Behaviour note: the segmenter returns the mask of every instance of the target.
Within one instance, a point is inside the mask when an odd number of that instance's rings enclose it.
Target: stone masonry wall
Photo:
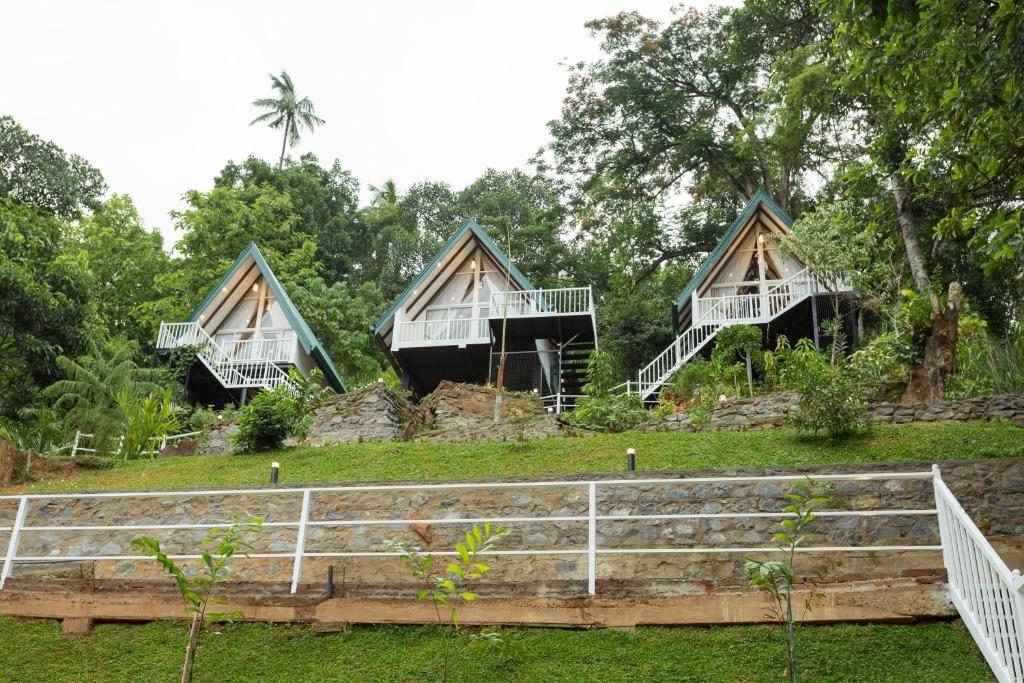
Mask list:
[[[495,440],[499,441],[560,436],[576,432],[563,425],[556,415],[546,412],[539,398],[507,393],[503,399],[503,424],[493,425],[495,394],[494,388],[444,381],[418,405],[411,405],[400,395],[378,382],[349,393],[333,396],[318,407],[305,438],[287,440],[285,445],[303,445],[316,447],[335,444],[416,439],[443,442]],[[220,420],[210,426],[200,448],[203,455],[231,453],[234,449],[232,437],[239,429],[235,420]]]
[[[496,393],[495,389],[490,387],[444,381],[420,403],[420,409],[429,414],[424,420],[424,429],[448,429],[457,428],[470,430],[493,427]],[[511,422],[524,421],[535,415],[545,413],[542,403],[537,397],[505,393],[502,400],[502,414],[503,422]]]
[[[304,445],[313,446],[370,441],[390,441],[403,439],[403,429],[409,415],[409,407],[401,396],[391,391],[380,381],[352,392],[333,396],[318,407],[306,437],[303,441]]]
[[[156,537],[169,552],[193,554],[208,530],[148,531],[129,530],[63,531],[51,527],[110,524],[216,524],[251,515],[285,525],[267,527],[254,541],[255,551],[281,557],[231,560],[237,582],[254,582],[263,593],[286,593],[292,572],[296,525],[301,507],[301,493],[264,488],[237,495],[163,494],[87,499],[52,497],[31,500],[25,524],[48,529],[23,531],[17,554],[37,558],[97,555],[132,555],[131,539],[143,533]],[[518,517],[587,516],[589,504],[586,485],[544,486],[541,479],[522,487],[430,488],[417,481],[412,489],[361,488],[357,490],[315,492],[311,497],[306,552],[383,551],[391,541],[412,541],[428,551],[447,551],[469,528],[465,523],[422,523],[415,520]],[[586,592],[588,527],[586,521],[534,521],[504,524],[511,532],[498,546],[504,550],[555,550],[550,554],[494,557],[486,589],[489,595],[575,596]],[[745,552],[715,553],[697,552],[653,554],[597,554],[598,594],[642,596],[696,594],[742,587]],[[789,502],[783,497],[793,487],[777,482],[709,482],[698,480],[659,484],[643,482],[597,487],[597,515],[777,512]],[[1024,562],[1024,458],[948,462],[942,465],[943,479],[1012,567]],[[777,519],[712,517],[695,519],[600,520],[597,525],[598,549],[732,547],[772,546]],[[818,517],[806,546],[937,545],[937,521],[932,514]],[[301,584],[322,584],[330,564],[342,596],[405,596],[416,589],[398,557],[309,558],[302,563]],[[807,553],[798,559],[805,575],[824,562],[841,559],[840,581],[898,578],[915,582],[936,582],[943,577],[941,554],[935,551],[878,552],[867,549],[842,555]],[[115,561],[18,564],[11,581],[93,579],[92,589],[166,581],[157,565],[147,560],[124,559]],[[935,507],[931,480],[893,480],[838,481],[828,510],[928,510]],[[889,464],[798,468],[744,468],[713,471],[636,473],[637,478],[727,476],[888,471],[929,471],[925,463]],[[0,526],[10,526],[16,512],[16,500],[0,500]],[[409,521],[384,525],[371,522],[389,518]],[[10,535],[0,531],[0,548]],[[594,478],[624,478],[619,473]],[[341,520],[345,525],[316,524]]]
[[[906,405],[884,402],[869,403],[866,408],[869,419],[874,422],[900,424],[914,422],[955,421],[981,421],[1004,420],[1024,427],[1024,395],[995,395],[955,401],[946,401],[929,404]],[[783,426],[789,413],[798,408],[798,395],[784,392],[746,398],[734,398],[717,404],[707,428],[733,430],[756,430]],[[637,428],[641,431],[691,431],[695,429],[690,415],[683,411],[642,424]]]

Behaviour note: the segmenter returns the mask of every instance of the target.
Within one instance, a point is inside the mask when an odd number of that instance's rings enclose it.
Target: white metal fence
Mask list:
[[[96,453],[98,449],[84,445],[88,442],[91,444],[96,435],[77,431],[72,442],[56,449],[56,454],[68,450],[71,457],[75,457],[79,452]],[[202,435],[202,431],[194,431],[155,438],[150,441],[148,450],[143,450],[142,453],[148,455],[156,455],[173,442],[187,438]],[[114,456],[120,454],[125,437],[121,436],[118,440],[118,444],[113,451]]]
[[[159,330],[157,344],[157,349],[172,349],[184,346],[195,346],[197,356],[225,388],[243,388],[256,387],[269,389],[290,384],[289,375],[275,363],[263,358],[237,358],[212,338],[198,322],[162,323]],[[268,346],[262,346],[258,350],[262,352],[277,351],[277,341]],[[233,351],[240,350],[233,347]]]
[[[960,505],[940,476],[939,468],[934,467],[934,484],[944,561],[947,571],[950,594],[958,612],[974,638],[1000,683],[1024,683],[1024,578],[1018,570],[1010,570]]]
[[[294,495],[301,501],[298,518],[269,520],[265,526],[296,528],[295,547],[287,552],[255,552],[249,557],[289,559],[292,564],[290,593],[298,592],[304,558],[393,557],[401,554],[385,548],[374,550],[307,551],[305,542],[309,528],[354,526],[463,525],[490,522],[510,526],[529,523],[585,522],[588,541],[579,547],[529,548],[490,551],[497,556],[576,555],[587,559],[587,593],[596,595],[597,557],[623,555],[700,554],[745,555],[781,552],[768,541],[760,546],[610,547],[599,544],[599,523],[609,521],[630,522],[641,525],[673,520],[785,519],[790,512],[740,512],[645,514],[616,513],[599,509],[599,491],[606,488],[646,486],[749,484],[795,484],[807,479],[799,474],[746,477],[641,478],[559,481],[484,482],[182,491],[35,494],[0,496],[0,502],[17,502],[12,525],[0,527],[0,533],[9,532],[0,581],[1,590],[17,564],[29,563],[150,560],[143,555],[20,555],[18,549],[22,538],[29,534],[58,532],[195,530],[226,526],[228,522],[186,524],[27,525],[33,502],[65,499],[96,501],[105,498],[241,497]],[[936,507],[919,509],[816,510],[815,517],[937,517],[941,545],[910,545],[800,546],[798,553],[839,554],[872,552],[942,551],[954,604],[1001,683],[1024,682],[1024,599],[1021,592],[1024,582],[1019,572],[1010,571],[968,516],[943,481],[936,465],[931,472],[885,472],[813,475],[816,481],[849,482],[932,480]],[[585,493],[587,514],[527,516],[489,515],[457,516],[435,518],[311,519],[311,502],[317,496],[348,492],[389,492],[445,490],[494,490],[552,488]],[[170,555],[175,560],[198,559],[198,554]],[[453,556],[455,551],[437,551],[434,556]]]

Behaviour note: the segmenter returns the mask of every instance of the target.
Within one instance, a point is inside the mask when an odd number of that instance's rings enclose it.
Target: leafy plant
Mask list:
[[[180,426],[180,410],[171,402],[171,391],[166,389],[160,397],[152,393],[141,399],[135,397],[126,389],[122,389],[117,398],[117,404],[123,415],[122,438],[120,445],[120,454],[127,460],[136,458],[148,451],[154,458],[163,438]]]
[[[637,395],[617,394],[612,393],[615,382],[614,370],[610,356],[605,352],[597,350],[592,352],[588,360],[587,373],[588,381],[582,389],[584,396],[578,399],[574,410],[568,414],[566,419],[572,424],[586,428],[614,432],[625,431],[648,419],[650,415],[644,408],[641,400]]]
[[[993,339],[989,337],[984,322],[972,316],[963,316],[961,322],[957,353],[959,372],[950,379],[946,394],[948,399],[958,399],[998,393],[1024,393],[1024,326],[1018,325],[1003,339]]]
[[[222,613],[209,611],[210,604],[224,604],[223,600],[215,595],[217,586],[225,581],[228,570],[227,562],[238,553],[248,558],[248,552],[254,550],[245,537],[257,534],[262,530],[263,520],[258,518],[250,518],[244,521],[236,520],[232,525],[222,528],[212,528],[204,542],[200,555],[199,572],[194,578],[187,577],[184,570],[163,552],[158,541],[147,537],[133,538],[132,545],[136,550],[156,559],[175,581],[180,593],[186,602],[186,612],[192,616],[182,670],[181,683],[188,683],[192,681],[195,660],[202,630],[212,623],[220,621],[232,621],[242,616],[241,612]],[[213,546],[212,552],[207,546]]]
[[[499,526],[494,527],[488,522],[481,529],[476,523],[465,535],[464,542],[459,542],[454,546],[457,557],[440,572],[435,569],[435,556],[421,551],[415,544],[406,542],[391,544],[406,561],[405,566],[416,579],[420,580],[423,586],[417,594],[417,600],[431,600],[434,605],[438,621],[442,623],[441,608],[448,611],[447,621],[452,635],[459,635],[461,630],[458,618],[459,606],[478,599],[478,594],[473,588],[473,584],[484,577],[490,570],[490,565],[480,561],[480,556],[491,551],[509,531]],[[471,642],[480,642],[490,645],[501,644],[503,637],[498,629],[485,629],[471,636]],[[446,638],[442,659],[442,681],[448,681],[451,638]]]
[[[788,422],[798,430],[816,433],[823,431],[834,439],[853,433],[866,425],[864,406],[866,392],[855,371],[851,370],[837,348],[841,346],[842,340],[838,330],[833,330],[834,340],[830,357],[817,351],[810,339],[799,339],[794,347],[781,346],[776,349],[772,362],[783,388],[795,391],[799,394],[798,410],[788,415]]]
[[[739,396],[739,377],[745,368],[746,372],[749,395],[753,396],[753,362],[756,357],[760,361],[760,352],[762,344],[762,333],[758,327],[751,325],[730,325],[719,330],[716,336],[714,349],[712,353],[712,364],[721,367],[720,372],[724,379],[732,381]],[[737,358],[742,362],[738,367],[734,363]]]
[[[60,418],[65,437],[78,430],[93,434],[93,442],[100,452],[111,452],[115,449],[125,421],[123,406],[150,394],[164,394],[159,384],[160,374],[158,370],[139,367],[134,360],[135,344],[119,338],[102,348],[94,348],[90,353],[75,360],[62,356],[57,359],[57,364],[65,378],[57,381],[42,391],[42,397],[51,404],[53,412]],[[38,414],[38,408],[25,410],[25,416],[31,418]],[[121,402],[126,396],[130,397],[129,401]]]
[[[669,392],[684,399],[694,399],[699,400],[703,396],[709,394],[718,395],[717,376],[714,367],[703,358],[698,356],[685,364],[675,373],[669,386]]]
[[[769,616],[785,628],[787,647],[787,669],[791,683],[797,682],[797,668],[795,622],[793,606],[794,562],[797,550],[805,538],[808,528],[815,519],[814,510],[830,502],[831,484],[817,482],[808,477],[806,482],[799,483],[795,492],[786,494],[791,503],[782,509],[793,516],[780,521],[781,530],[773,534],[773,539],[784,544],[779,548],[784,554],[784,561],[761,561],[745,557],[744,570],[751,586],[767,593],[771,604]],[[821,593],[816,582],[814,589],[807,592],[801,621],[812,608],[814,599]],[[819,579],[827,578],[830,567],[820,567],[814,571]]]
[[[293,389],[285,384],[272,389],[260,392],[249,401],[241,410],[239,421],[239,428],[233,439],[240,449],[247,452],[255,452],[280,448],[287,437],[298,434],[303,422],[304,410]]]

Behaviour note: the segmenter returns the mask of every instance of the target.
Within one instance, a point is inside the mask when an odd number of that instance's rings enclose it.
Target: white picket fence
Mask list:
[[[791,513],[763,511],[665,514],[627,514],[599,510],[599,490],[615,487],[775,483],[793,485],[807,479],[799,474],[750,477],[642,478],[560,481],[475,482],[218,490],[40,494],[0,496],[0,501],[18,501],[13,525],[0,527],[0,533],[10,532],[0,580],[1,591],[16,565],[26,563],[148,560],[142,555],[80,555],[52,553],[40,556],[19,555],[18,550],[23,535],[38,533],[111,530],[153,531],[172,530],[190,531],[224,526],[232,522],[184,524],[26,525],[32,503],[66,499],[98,501],[105,498],[221,497],[228,505],[232,496],[293,495],[300,498],[299,518],[269,520],[264,526],[297,528],[295,548],[284,552],[254,552],[249,557],[286,559],[292,562],[290,593],[298,593],[304,558],[393,557],[401,555],[392,549],[309,551],[305,548],[308,528],[354,526],[469,525],[490,522],[515,528],[518,523],[579,522],[587,524],[587,542],[580,547],[530,548],[490,551],[495,556],[575,555],[587,558],[587,593],[597,595],[597,560],[599,556],[695,553],[734,556],[781,552],[774,546],[603,547],[599,542],[598,524],[609,521],[630,522],[641,525],[669,520],[784,519]],[[933,480],[935,508],[903,509],[820,510],[816,517],[937,516],[941,545],[800,546],[798,552],[838,555],[880,552],[942,551],[952,601],[1000,683],[1024,683],[1024,579],[1018,571],[1010,571],[947,487],[936,465],[931,471],[840,474],[814,474],[816,481],[843,482]],[[480,510],[475,515],[428,519],[391,517],[375,519],[311,519],[311,499],[339,492],[390,492],[473,489],[488,490],[554,488],[569,492],[584,490],[587,502],[587,514],[562,514],[546,516],[510,516],[501,513],[498,502],[494,511]],[[175,560],[198,559],[198,554],[170,555]],[[438,556],[454,556],[454,551],[433,552]]]
[[[1010,570],[965,511],[942,479],[938,467],[933,469],[936,502],[945,567],[947,571],[950,594],[958,612],[968,628],[1000,683],[1024,683],[1024,579],[1019,570]]]

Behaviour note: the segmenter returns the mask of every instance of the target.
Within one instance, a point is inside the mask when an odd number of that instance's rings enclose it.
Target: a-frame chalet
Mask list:
[[[293,367],[306,376],[315,368],[320,368],[326,382],[339,392],[346,391],[342,379],[326,352],[292,302],[255,244],[250,242],[186,322],[161,323],[157,348],[166,351],[185,346],[196,347],[196,358],[186,378],[186,388],[190,402],[220,406],[230,402],[244,403],[247,394],[253,390],[273,388],[288,381],[288,370]]]
[[[501,349],[506,351],[504,385],[505,389],[535,392],[557,411],[571,404],[583,381],[586,358],[597,343],[593,298],[590,287],[549,289],[536,289],[481,227],[470,218],[456,231],[424,270],[410,284],[375,326],[374,333],[403,383],[418,397],[431,391],[443,380],[477,383],[495,382]]]
[[[682,365],[709,347],[719,330],[728,325],[751,324],[761,327],[769,344],[778,334],[785,334],[792,339],[804,337],[820,340],[819,300],[849,293],[851,287],[840,278],[813,272],[793,256],[784,254],[779,248],[780,241],[790,232],[793,221],[764,191],[758,190],[674,302],[672,311],[675,340],[638,374],[639,394],[646,400],[654,397]]]

